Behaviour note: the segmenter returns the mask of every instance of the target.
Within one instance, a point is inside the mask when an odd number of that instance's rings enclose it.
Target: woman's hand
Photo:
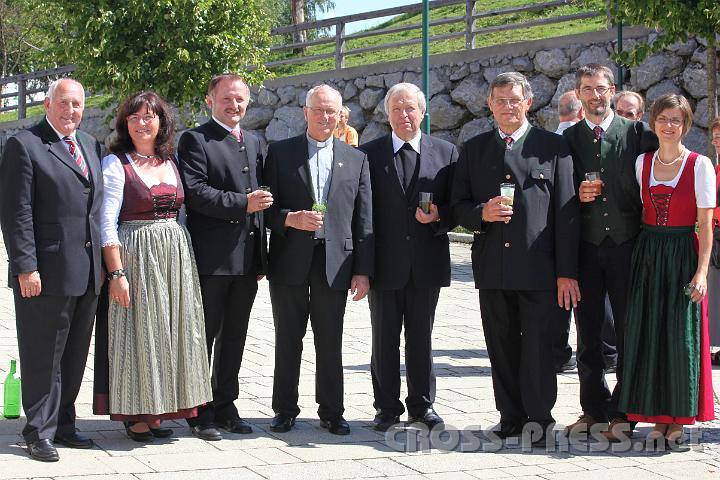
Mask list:
[[[110,280],[109,285],[109,292],[110,300],[117,303],[124,308],[128,308],[130,304],[129,291],[129,284],[125,275],[117,278]]]
[[[701,302],[707,293],[707,274],[703,272],[696,272],[691,282],[695,287],[690,297],[693,302],[697,303]]]

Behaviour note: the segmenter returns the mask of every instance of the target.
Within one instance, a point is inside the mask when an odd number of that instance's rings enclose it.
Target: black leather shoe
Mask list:
[[[295,424],[295,417],[290,415],[279,413],[271,420],[270,426],[270,430],[274,432],[282,433],[287,432],[292,429]]]
[[[27,449],[31,457],[36,460],[46,462],[55,462],[59,460],[59,456],[57,451],[52,442],[48,439],[40,439],[27,445]]]
[[[340,418],[329,420],[320,420],[320,426],[328,430],[328,432],[337,435],[348,435],[350,432],[350,428],[348,422],[342,417],[338,417]]]
[[[428,408],[424,413],[418,416],[410,416],[408,419],[408,423],[415,423],[417,422],[425,424],[428,428],[430,430],[440,425],[440,428],[444,427],[444,422],[442,418],[435,412],[433,408]]]
[[[93,440],[79,435],[75,431],[71,434],[63,435],[55,433],[54,443],[60,444],[67,447],[71,448],[82,449],[88,449],[93,448],[94,444]]]
[[[216,422],[217,426],[231,433],[242,434],[249,434],[253,432],[252,427],[246,422],[240,418],[235,418],[224,421]]]
[[[136,432],[131,430],[130,426],[126,426],[126,433],[131,440],[141,443],[148,443],[154,441],[154,436],[151,431],[140,432]]]
[[[377,431],[384,432],[388,430],[394,425],[400,423],[400,417],[396,415],[380,412],[375,416],[374,420],[374,424],[373,428]]]
[[[154,438],[166,438],[172,436],[174,432],[172,429],[168,428],[150,428],[150,432]]]
[[[520,436],[523,430],[523,424],[514,422],[506,421],[501,421],[499,429],[494,431],[494,434],[501,439]]]
[[[222,440],[222,436],[220,432],[212,426],[204,425],[197,425],[190,428],[193,435],[203,440],[210,441],[217,441]]]

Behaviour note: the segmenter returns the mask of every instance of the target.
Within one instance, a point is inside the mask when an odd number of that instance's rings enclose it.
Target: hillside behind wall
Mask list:
[[[560,95],[574,87],[574,72],[580,66],[591,62],[605,64],[615,72],[615,67],[608,58],[615,48],[616,32],[613,30],[525,42],[432,56],[431,61],[430,109],[432,134],[460,145],[473,136],[494,127],[486,102],[489,82],[499,73],[513,70],[521,72],[530,79],[535,97],[530,113],[530,123],[553,131],[557,124],[557,101]],[[260,89],[253,89],[253,100],[242,123],[243,127],[256,133],[267,142],[277,141],[305,132],[305,124],[302,108],[308,88],[325,82],[339,90],[351,111],[349,124],[358,129],[361,144],[390,132],[382,101],[388,88],[402,81],[422,85],[421,58],[413,59],[284,78],[266,82]],[[703,153],[707,151],[706,129],[710,121],[707,112],[707,74],[704,67],[707,56],[704,45],[695,38],[649,58],[631,71],[624,88],[639,92],[646,98],[648,107],[659,96],[666,93],[681,93],[689,99],[695,111],[695,122],[685,141],[689,148]],[[84,116],[82,128],[104,141],[111,131],[101,110],[88,110]],[[651,36],[646,29],[633,28],[624,30],[626,49],[636,42],[646,42]],[[4,138],[29,125],[38,119],[27,119],[23,121],[0,124],[0,149]]]

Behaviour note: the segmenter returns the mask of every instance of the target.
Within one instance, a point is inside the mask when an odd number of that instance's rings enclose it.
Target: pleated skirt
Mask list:
[[[118,234],[122,244],[121,257],[130,287],[130,306],[126,309],[114,302],[110,303],[108,317],[109,409],[112,418],[129,420],[135,417],[156,416],[162,418],[193,417],[195,407],[210,402],[212,398],[202,303],[198,276],[188,231],[173,219],[162,220],[135,220],[120,223]]]
[[[692,424],[695,420],[704,421],[713,418],[711,377],[709,369],[709,346],[707,336],[707,303],[695,304],[684,292],[684,286],[691,281],[698,266],[696,239],[693,227],[664,227],[643,225],[632,258],[629,299],[625,336],[623,388],[620,395],[620,410],[626,412],[630,420],[658,423]]]

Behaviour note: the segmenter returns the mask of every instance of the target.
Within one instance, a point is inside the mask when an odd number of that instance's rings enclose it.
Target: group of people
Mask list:
[[[664,95],[653,104],[649,125],[621,117],[610,108],[615,89],[611,70],[592,64],[579,68],[574,92],[585,114],[559,135],[531,126],[526,118],[533,101],[531,85],[520,72],[501,73],[490,84],[488,103],[498,127],[468,140],[460,153],[453,144],[420,132],[427,104],[421,89],[407,82],[390,87],[383,101],[392,132],[354,149],[358,134],[346,125],[349,114],[338,91],[324,84],[308,90],[304,108],[307,132],[270,145],[265,157],[257,137],[239,126],[250,100],[250,89],[239,75],[223,74],[212,78],[205,96],[212,118],[174,140],[176,126],[172,108],[154,92],[140,92],[124,100],[118,110],[115,135],[104,158],[97,140],[78,130],[84,106],[83,85],[69,78],[51,84],[45,102],[46,118],[8,140],[0,164],[0,222],[9,257],[9,280],[14,293],[26,423],[23,433],[32,459],[58,461],[54,443],[89,449],[94,443],[75,431],[75,406],[96,316],[94,412],[124,422],[128,437],[141,443],[174,434],[161,420],[186,419],[194,436],[211,441],[223,439],[222,430],[243,435],[253,431],[234,405],[250,314],[260,280],[267,274],[275,329],[275,348],[271,432],[289,432],[299,414],[298,386],[304,336],[310,319],[316,355],[316,398],[321,427],[338,436],[350,433],[343,405],[342,331],[348,291],[355,302],[368,296],[372,329],[371,371],[377,431],[388,431],[408,409],[408,421],[442,429],[444,419],[434,410],[435,388],[431,334],[441,287],[450,285],[449,231],[458,224],[474,232],[472,261],[500,423],[495,433],[502,438],[521,435],[530,424],[542,427],[536,442],[546,442],[554,424],[558,331],[569,330],[569,311],[576,309],[581,418],[566,429],[567,435],[586,434],[593,426],[614,441],[631,434],[636,421],[655,422],[654,437],[677,442],[684,424],[713,418],[706,302],[717,186],[711,160],[684,148],[681,141],[693,121],[689,103],[679,95]],[[617,352],[617,385],[612,393],[605,380],[603,329],[609,314]],[[400,337],[404,330],[408,397],[400,400]],[[720,150],[720,120],[712,126]]]

